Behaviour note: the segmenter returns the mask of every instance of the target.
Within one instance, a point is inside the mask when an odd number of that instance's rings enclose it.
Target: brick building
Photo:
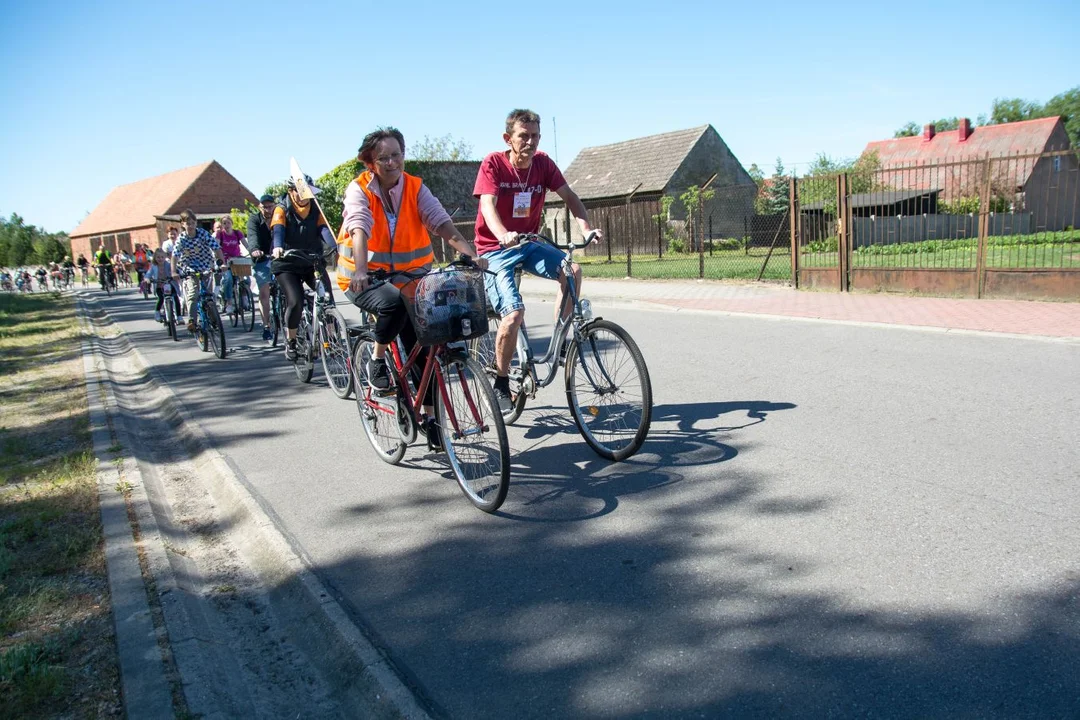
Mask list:
[[[114,188],[106,197],[79,225],[70,235],[73,255],[84,254],[88,257],[103,242],[110,252],[121,250],[131,253],[135,243],[143,243],[154,249],[161,245],[170,226],[179,227],[179,214],[188,207],[195,211],[200,223],[209,229],[216,218],[234,208],[244,208],[246,202],[255,202],[257,197],[216,161],[211,161]]]

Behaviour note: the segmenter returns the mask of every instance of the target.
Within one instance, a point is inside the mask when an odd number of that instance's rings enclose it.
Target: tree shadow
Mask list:
[[[855,593],[817,590],[832,570],[764,537],[751,545],[734,538],[731,527],[778,510],[764,498],[764,478],[736,477],[714,496],[688,504],[688,484],[668,488],[674,497],[645,502],[634,530],[601,518],[573,533],[561,524],[503,522],[507,517],[454,525],[429,542],[366,548],[364,539],[399,537],[405,517],[440,511],[439,503],[411,498],[399,505],[344,507],[341,522],[353,524],[362,516],[358,552],[316,570],[345,598],[359,623],[438,716],[479,718],[540,717],[1075,717],[1080,697],[1080,577],[1056,582],[1045,590],[1001,595],[994,611],[948,611],[861,602]],[[795,521],[825,510],[824,502],[780,508]]]

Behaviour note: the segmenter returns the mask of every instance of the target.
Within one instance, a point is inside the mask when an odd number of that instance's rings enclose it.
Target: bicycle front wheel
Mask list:
[[[281,317],[280,300],[279,296],[276,291],[272,291],[270,312],[271,316],[272,334],[271,347],[277,347],[279,338],[283,325]]]
[[[206,325],[204,332],[215,355],[220,359],[225,359],[227,350],[225,337],[224,324],[219,314],[215,303],[211,302],[207,302],[206,307]]]
[[[389,464],[398,464],[404,456],[407,444],[402,438],[398,426],[398,397],[377,397],[368,382],[367,368],[374,349],[374,339],[369,337],[358,341],[353,352],[353,373],[357,406],[363,428],[373,448],[380,459]]]
[[[486,512],[493,512],[501,506],[508,492],[510,470],[509,447],[505,426],[497,405],[491,384],[479,364],[462,352],[445,352],[439,361],[444,387],[437,391],[437,423],[442,443],[460,488],[472,504]]]
[[[179,337],[177,336],[176,327],[175,307],[173,303],[173,297],[170,295],[165,297],[163,305],[165,316],[164,318],[168,336],[178,341]]]
[[[621,461],[635,454],[644,442],[650,428],[652,403],[651,383],[643,357],[635,342],[623,328],[609,321],[599,320],[587,326],[581,346],[572,341],[567,353],[565,382],[567,403],[579,431],[587,443],[596,453],[609,460]]]
[[[241,325],[248,333],[254,329],[256,311],[255,304],[250,288],[247,282],[243,282],[239,284],[237,311],[241,319]]]
[[[353,388],[353,381],[349,366],[348,332],[344,318],[337,309],[332,307],[325,310],[324,321],[320,326],[321,356],[325,376],[331,389],[338,398],[347,399]]]
[[[313,359],[313,349],[310,337],[311,327],[310,312],[305,308],[301,316],[300,323],[297,330],[296,346],[297,354],[294,364],[294,370],[297,377],[302,383],[309,383],[313,375],[314,364]]]

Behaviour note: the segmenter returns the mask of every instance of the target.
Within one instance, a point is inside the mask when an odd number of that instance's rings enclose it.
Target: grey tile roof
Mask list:
[[[705,125],[694,128],[644,137],[607,145],[583,148],[563,174],[571,188],[582,200],[624,196],[632,192],[640,182],[637,193],[661,192],[697,142],[710,126]],[[557,195],[549,193],[548,202],[561,202]]]
[[[855,208],[860,208],[891,205],[908,200],[921,197],[928,197],[939,193],[940,189],[929,189],[925,190],[891,190],[868,193],[851,194],[850,199],[850,207]],[[826,201],[816,201],[800,206],[806,210],[819,210],[826,207]]]

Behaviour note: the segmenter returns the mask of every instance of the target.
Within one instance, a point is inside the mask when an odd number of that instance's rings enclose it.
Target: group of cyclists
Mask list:
[[[539,234],[547,192],[557,193],[575,218],[585,243],[603,240],[553,160],[540,150],[540,116],[529,110],[512,110],[502,136],[507,149],[488,154],[481,163],[472,191],[478,200],[474,243],[462,236],[449,214],[421,178],[405,172],[406,140],[396,127],[381,127],[367,134],[357,151],[364,170],[345,187],[341,231],[334,235],[315,198],[320,190],[295,168],[282,197],[263,195],[247,218],[246,233],[233,228],[231,216],[222,216],[212,232],[200,226],[194,210],[180,213],[180,226],[168,228],[168,239],[151,253],[144,245],[131,258],[141,280],[155,289],[157,320],[167,313],[173,337],[183,324],[208,349],[202,338],[212,331],[223,333],[217,306],[209,300],[219,291],[227,315],[235,298],[258,306],[264,341],[275,343],[284,329],[284,354],[302,379],[311,379],[312,344],[317,334],[338,323],[337,334],[317,335],[327,376],[340,398],[355,387],[363,421],[374,446],[378,443],[369,427],[387,410],[377,398],[398,397],[397,410],[391,409],[401,441],[407,445],[418,430],[427,436],[429,449],[446,452],[463,488],[470,463],[485,465],[490,456],[478,451],[467,460],[454,448],[471,437],[481,442],[489,423],[477,408],[485,392],[501,441],[501,494],[495,497],[466,492],[479,508],[492,511],[503,501],[508,466],[504,418],[517,418],[522,400],[537,384],[523,382],[523,357],[532,369],[533,357],[518,346],[526,309],[516,276],[520,271],[558,282],[556,327],[548,354],[553,369],[565,364],[568,401],[587,442],[596,434],[584,425],[611,420],[625,430],[627,416],[635,439],[617,456],[595,440],[589,443],[603,456],[619,460],[637,450],[647,432],[651,394],[647,374],[633,341],[640,388],[637,408],[617,404],[620,364],[603,359],[616,342],[596,340],[594,333],[605,331],[598,319],[594,326],[585,301],[580,301],[581,267]],[[468,295],[470,320],[462,320],[456,339],[433,339],[426,321]],[[439,236],[470,266],[459,277],[471,277],[467,290],[448,274],[461,270],[435,270],[432,237]],[[363,313],[366,322],[359,328],[341,320],[327,268],[335,268],[337,289]],[[339,392],[327,359],[347,334],[345,383]],[[483,337],[491,349],[482,364],[446,344]],[[93,257],[104,287],[117,264],[103,246]],[[596,400],[580,401],[571,383],[590,382]],[[471,362],[479,369],[486,390],[468,390]],[[415,384],[414,406],[402,406],[401,388]],[[451,394],[461,391],[465,404],[448,410]],[[232,293],[241,264],[242,292]],[[429,382],[434,364],[444,368],[436,373],[439,382]],[[379,451],[385,458],[400,458],[400,451]],[[519,356],[511,386],[511,364],[516,352]],[[495,329],[488,334],[487,312],[494,318]],[[255,308],[245,307],[253,329]],[[222,333],[218,357],[226,357]],[[451,379],[438,373],[459,369]],[[246,283],[256,280],[257,296]],[[468,322],[483,328],[469,333]]]
[[[296,361],[296,339],[304,298],[304,284],[314,289],[318,272],[326,288],[332,287],[324,266],[336,264],[337,284],[348,300],[373,317],[377,344],[366,374],[373,388],[384,389],[391,383],[385,357],[387,346],[399,336],[407,353],[416,341],[408,309],[417,277],[432,268],[434,255],[430,236],[437,235],[484,270],[488,302],[501,319],[496,340],[495,396],[503,409],[511,403],[508,373],[524,314],[524,303],[514,277],[515,268],[561,283],[559,307],[566,280],[561,268],[562,252],[546,244],[520,241],[520,237],[540,230],[545,195],[551,190],[563,199],[585,236],[598,241],[602,234],[591,227],[586,209],[551,158],[539,150],[540,117],[530,110],[513,110],[506,119],[503,140],[508,149],[489,154],[481,163],[473,191],[479,202],[474,245],[462,236],[442,205],[420,178],[404,172],[406,145],[402,133],[394,127],[379,128],[364,137],[357,156],[366,169],[348,185],[344,195],[343,227],[335,237],[316,203],[291,180],[283,197],[261,196],[259,206],[248,218],[246,234],[234,229],[230,215],[222,216],[213,233],[199,226],[193,210],[181,213],[181,229],[170,229],[168,240],[148,259],[154,283],[184,275],[179,316],[186,316],[189,331],[195,331],[194,303],[198,296],[197,274],[220,270],[226,303],[231,297],[230,261],[247,254],[257,286],[264,341],[272,339],[269,297],[271,283],[276,283],[284,298],[285,355],[288,361]],[[373,272],[410,271],[410,276],[383,283],[372,283]],[[95,258],[98,266],[110,266],[103,247]],[[580,288],[580,267],[573,265],[574,280]],[[160,316],[163,298],[159,289],[157,311]],[[310,177],[306,179],[312,192],[319,192]],[[311,261],[316,255],[326,259],[326,264]]]

